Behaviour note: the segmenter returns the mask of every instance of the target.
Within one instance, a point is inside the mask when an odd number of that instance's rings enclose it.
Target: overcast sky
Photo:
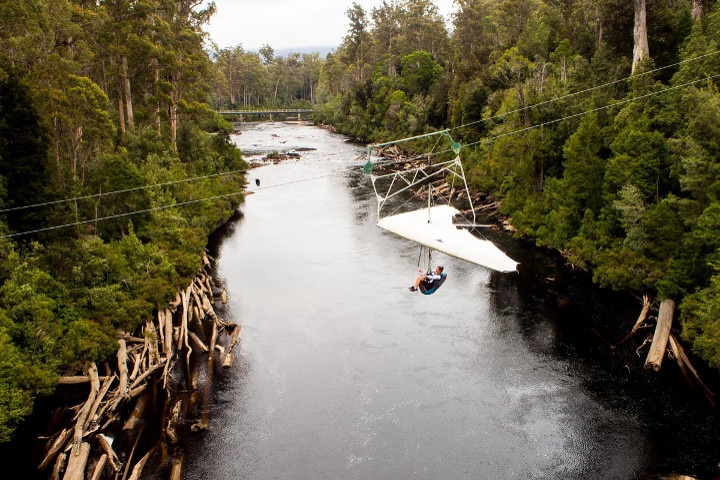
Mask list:
[[[221,48],[233,47],[241,44],[246,51],[257,50],[260,46],[268,44],[275,50],[294,48],[325,46],[337,47],[349,30],[349,21],[345,13],[352,4],[353,0],[215,0],[217,11],[206,28],[213,42]],[[447,19],[454,10],[452,0],[434,0],[441,14]],[[372,8],[381,5],[382,0],[354,0],[360,5],[369,13]]]

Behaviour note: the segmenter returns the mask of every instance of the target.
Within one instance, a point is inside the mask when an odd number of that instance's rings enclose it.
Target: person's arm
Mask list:
[[[441,275],[438,275],[433,273],[433,274],[426,275],[426,281],[430,282],[431,283],[436,280],[440,280],[441,279]]]

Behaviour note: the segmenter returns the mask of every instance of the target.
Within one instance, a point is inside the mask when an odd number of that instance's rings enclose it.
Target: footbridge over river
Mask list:
[[[237,121],[242,122],[249,119],[266,118],[272,121],[277,117],[283,119],[289,119],[298,120],[309,119],[313,112],[313,109],[245,109],[241,110],[223,110],[217,111],[227,119],[231,121]]]

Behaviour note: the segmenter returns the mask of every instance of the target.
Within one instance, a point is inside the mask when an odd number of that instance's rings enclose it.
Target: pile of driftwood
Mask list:
[[[206,256],[204,260],[205,267],[184,290],[178,292],[175,301],[146,323],[135,335],[118,331],[118,356],[104,365],[104,376],[91,364],[85,376],[61,378],[61,384],[87,386],[88,395],[84,401],[59,412],[60,424],[47,439],[44,455],[38,467],[49,479],[66,480],[138,479],[148,464],[165,478],[181,479],[183,456],[179,444],[181,429],[200,430],[207,429],[212,378],[217,362],[224,367],[232,366],[233,348],[239,340],[241,327],[224,321],[216,314],[214,305],[228,301],[225,291],[216,287],[209,273],[210,259]]]
[[[652,336],[647,336],[642,343],[636,350],[637,354],[649,343],[650,347],[645,360],[644,369],[659,372],[665,356],[676,361],[681,372],[688,383],[699,387],[711,405],[715,406],[714,394],[702,380],[698,372],[691,362],[683,347],[672,330],[675,311],[675,302],[671,299],[664,299],[657,310],[655,330]],[[612,347],[614,350],[637,333],[651,317],[650,313],[653,307],[653,303],[648,296],[643,296],[643,306],[637,320],[629,333],[617,344]]]

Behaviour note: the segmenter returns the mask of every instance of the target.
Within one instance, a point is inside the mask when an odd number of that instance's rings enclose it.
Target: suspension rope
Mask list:
[[[499,114],[493,116],[446,129],[415,136],[368,146],[368,164],[373,149],[420,139],[435,135],[444,135],[448,137],[451,143],[451,147],[436,153],[437,155],[452,151],[457,154],[461,148],[476,145],[485,140],[492,140],[506,136],[527,131],[577,117],[609,108],[613,106],[623,105],[628,103],[662,93],[693,85],[705,81],[715,79],[720,75],[715,75],[692,81],[638,97],[619,101],[606,106],[596,108],[528,127],[503,134],[489,137],[469,144],[460,144],[455,143],[449,132],[497,119],[532,108],[558,101],[606,87],[635,78],[659,72],[659,71],[702,59],[709,56],[720,54],[720,50],[711,52],[665,66],[639,73],[597,86],[544,101],[521,108]],[[366,164],[366,172],[370,166]],[[421,158],[421,154],[415,158]]]
[[[95,194],[91,194],[68,198],[20,206],[11,207],[0,209],[0,214],[16,211],[73,202],[101,197],[105,196],[122,194],[183,183],[187,183],[202,180],[239,174],[245,174],[249,171],[245,169],[239,169],[230,171],[194,177],[190,177],[182,179],[134,187]],[[321,158],[341,155],[347,152],[355,151],[350,149],[321,155],[317,155],[314,157]]]
[[[84,220],[53,226],[24,231],[2,235],[0,235],[0,239],[11,238],[77,226],[108,220],[131,216],[146,213],[194,204],[206,201],[216,200],[244,194],[244,190],[230,193],[170,204],[111,215],[103,217]],[[332,176],[336,174],[325,174],[314,177],[286,182],[282,183],[258,188],[252,191],[274,188],[311,181]]]
[[[621,106],[658,95],[690,86],[706,81],[713,80],[720,77],[720,74],[710,76],[706,77],[646,94],[640,96],[622,100],[604,106],[598,107],[544,122],[542,123],[487,137],[474,142],[459,145],[460,149],[477,145],[483,142],[489,142],[497,139],[551,125],[567,120],[615,107]],[[456,148],[450,148],[437,152],[436,156],[444,153],[455,152]],[[437,134],[449,135],[448,130],[439,131],[434,133]],[[405,141],[405,138],[400,141]]]
[[[660,71],[704,58],[710,56],[719,54],[720,50],[705,54],[651,70],[634,74],[630,76],[576,92],[571,93],[526,106],[521,108],[499,114],[493,116],[468,123],[448,129],[450,131],[475,125],[479,123],[488,122],[492,120],[499,119],[509,115],[533,108],[548,104],[607,87],[635,78],[656,73]]]
[[[53,205],[106,196],[118,194],[122,194],[136,191],[183,183],[236,174],[241,173],[246,173],[246,170],[235,170],[226,172],[196,177],[187,178],[179,180],[141,186],[101,193],[87,195],[64,199],[28,205],[0,209],[0,214],[8,212]]]

